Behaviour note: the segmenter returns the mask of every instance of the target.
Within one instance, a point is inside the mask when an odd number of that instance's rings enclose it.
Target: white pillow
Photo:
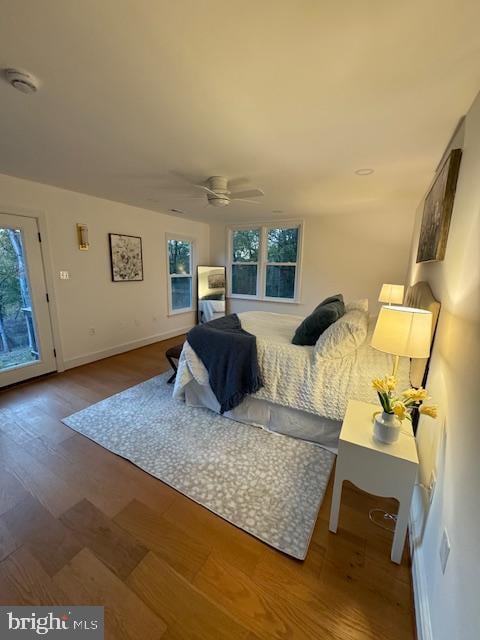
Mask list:
[[[332,359],[345,357],[353,352],[363,344],[367,336],[368,328],[368,313],[363,310],[354,309],[345,313],[342,317],[327,328],[321,335],[317,341],[314,350],[316,354],[322,357]]]
[[[368,312],[369,308],[369,305],[368,298],[362,298],[364,299],[360,299],[347,303],[345,306],[345,311],[347,312],[355,310],[358,310]]]

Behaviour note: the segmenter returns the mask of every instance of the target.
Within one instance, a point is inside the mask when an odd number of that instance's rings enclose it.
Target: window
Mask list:
[[[168,280],[169,308],[169,312],[172,314],[184,312],[192,310],[192,282],[193,244],[191,240],[168,237],[167,240]]]
[[[291,228],[271,228],[267,230],[267,251],[266,274],[266,297],[271,297],[291,299],[295,298],[295,284],[297,263],[298,243],[298,227]]]
[[[235,297],[241,297],[293,302],[297,301],[299,285],[299,269],[301,246],[301,236],[302,226],[298,224],[289,224],[285,226],[269,225],[231,228],[229,234],[230,278],[230,296]]]
[[[231,271],[232,293],[241,295],[256,296],[257,292],[258,266],[259,258],[260,236],[260,229],[246,229],[232,231],[232,266]]]

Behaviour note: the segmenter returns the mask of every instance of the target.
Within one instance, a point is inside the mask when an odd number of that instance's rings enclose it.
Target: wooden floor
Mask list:
[[[389,501],[373,498],[348,486],[344,492],[338,535],[327,532],[331,484],[317,521],[307,559],[302,563],[285,556],[226,522],[139,469],[62,425],[60,418],[168,369],[163,352],[178,341],[176,338],[0,392],[0,604],[98,604],[106,607],[106,639],[226,639],[309,638],[353,640],[406,640],[415,638],[408,553],[399,567],[389,561],[391,534],[369,523],[368,510],[373,506],[393,507]]]

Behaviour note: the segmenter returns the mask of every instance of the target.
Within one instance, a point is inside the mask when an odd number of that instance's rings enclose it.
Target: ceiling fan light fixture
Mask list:
[[[206,196],[208,205],[215,207],[225,207],[229,205],[234,201],[252,204],[260,204],[257,200],[251,198],[258,198],[264,196],[264,192],[260,189],[256,188],[252,188],[241,191],[232,191],[230,188],[230,182],[236,184],[245,182],[244,178],[231,181],[225,176],[211,176],[198,182],[190,181],[184,175],[184,180],[186,180],[190,188],[203,191],[202,196],[191,195],[181,199],[200,198]]]
[[[208,201],[211,206],[218,207],[224,207],[229,205],[230,204],[230,200],[227,196],[223,197],[216,196],[212,196],[208,193]]]

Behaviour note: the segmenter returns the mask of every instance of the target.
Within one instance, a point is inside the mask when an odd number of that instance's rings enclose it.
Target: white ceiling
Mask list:
[[[161,211],[171,207],[185,210],[189,217],[206,220],[304,216],[374,211],[411,213],[424,192],[451,132],[480,87],[480,2],[476,0],[341,0],[20,0],[0,0],[0,67],[24,67],[42,79],[43,87],[35,96],[25,96],[0,81],[0,172]],[[205,200],[186,200],[164,187],[182,185],[178,172],[206,178],[211,175],[244,176],[267,193],[259,206],[236,203],[225,209],[205,207]],[[373,166],[375,174],[359,178],[354,170]]]

